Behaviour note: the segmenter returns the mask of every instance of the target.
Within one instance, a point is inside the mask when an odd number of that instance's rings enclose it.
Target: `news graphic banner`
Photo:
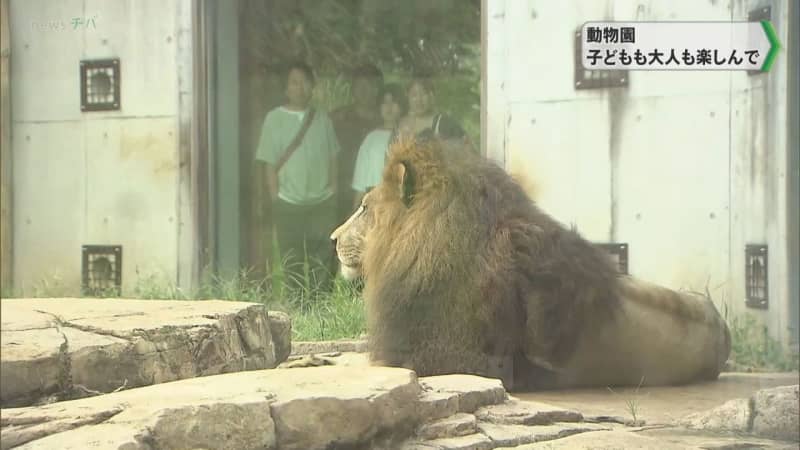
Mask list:
[[[781,45],[770,21],[756,22],[588,22],[583,25],[581,37],[583,67],[587,70],[732,70],[769,71]]]

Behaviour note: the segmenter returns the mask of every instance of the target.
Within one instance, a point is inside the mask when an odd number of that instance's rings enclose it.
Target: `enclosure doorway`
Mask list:
[[[268,276],[275,261],[271,235],[273,216],[266,186],[264,166],[255,159],[265,115],[285,102],[286,65],[291,62],[304,61],[312,67],[316,76],[312,105],[331,114],[351,103],[351,75],[355,68],[374,64],[382,73],[384,83],[406,87],[413,73],[432,74],[437,108],[455,119],[479,148],[481,140],[481,0],[450,0],[397,2],[389,0],[369,0],[320,2],[284,0],[239,0],[235,2],[208,2],[211,33],[209,80],[209,125],[211,194],[210,229],[216,272],[228,274],[245,271],[253,278]]]

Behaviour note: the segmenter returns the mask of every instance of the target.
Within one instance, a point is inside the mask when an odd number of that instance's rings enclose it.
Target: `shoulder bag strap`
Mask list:
[[[297,149],[301,143],[313,120],[315,113],[315,109],[311,108],[305,117],[300,129],[284,152],[283,156],[277,162],[275,166],[275,172],[278,173],[283,166]]]

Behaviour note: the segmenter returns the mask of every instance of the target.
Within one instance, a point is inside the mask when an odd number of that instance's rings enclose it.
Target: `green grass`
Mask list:
[[[263,303],[268,309],[286,312],[292,318],[293,340],[325,340],[351,338],[356,338],[365,332],[364,310],[357,286],[338,277],[334,279],[333,288],[329,291],[325,291],[313,285],[307,272],[299,274],[291,274],[285,268],[277,272],[282,280],[269,277],[260,280],[251,278],[249,272],[243,271],[234,278],[225,278],[214,275],[207,277],[195,293],[188,295],[173,287],[161,287],[149,281],[138,283],[134,298],[173,298],[193,300],[215,299]]]
[[[348,338],[357,338],[366,332],[364,307],[356,285],[337,278],[334,283],[333,290],[317,297],[315,301],[306,303],[304,308],[295,308],[293,317],[294,339],[299,340],[326,340]]]
[[[800,371],[800,360],[798,354],[786,349],[781,343],[770,336],[766,325],[762,324],[751,312],[737,315],[732,312],[726,303],[722,302],[722,315],[731,332],[731,353],[729,358],[731,369],[737,371],[752,371],[757,372],[780,371]]]
[[[748,313],[731,319],[727,322],[731,331],[732,343],[731,358],[734,370],[749,371],[796,371],[800,369],[800,360],[797,353],[790,352],[776,340],[769,336],[767,327],[759,323],[757,319]]]
[[[214,299],[251,302],[264,304],[268,309],[286,312],[292,318],[293,340],[324,340],[357,338],[365,332],[365,315],[358,285],[344,280],[340,277],[334,278],[331,290],[324,290],[318,287],[310,272],[310,264],[304,264],[300,271],[292,271],[281,265],[268,278],[254,279],[249,271],[243,271],[233,277],[226,278],[211,274],[206,275],[198,288],[192,292],[185,292],[172,284],[155,277],[140,278],[134,289],[132,298],[198,300]]]

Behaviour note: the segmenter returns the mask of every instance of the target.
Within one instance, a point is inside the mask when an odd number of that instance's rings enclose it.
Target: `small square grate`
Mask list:
[[[623,274],[628,274],[628,243],[601,243],[596,245],[606,251],[611,256],[613,261],[617,264],[618,271]]]
[[[122,251],[122,247],[118,245],[105,246],[101,245],[83,245],[82,250],[82,295],[100,297],[117,296],[121,295]]]
[[[107,59],[105,60],[89,60],[80,62],[80,77],[81,111],[97,111],[120,110],[120,59]]]
[[[746,305],[751,308],[768,309],[768,249],[766,245],[758,245],[748,244],[745,251],[746,255],[745,263],[746,287]]]
[[[582,34],[580,30],[575,33],[574,52],[574,85],[575,89],[600,89],[614,87],[623,87],[628,85],[629,72],[625,70],[588,70],[583,67],[582,58],[583,47]]]

